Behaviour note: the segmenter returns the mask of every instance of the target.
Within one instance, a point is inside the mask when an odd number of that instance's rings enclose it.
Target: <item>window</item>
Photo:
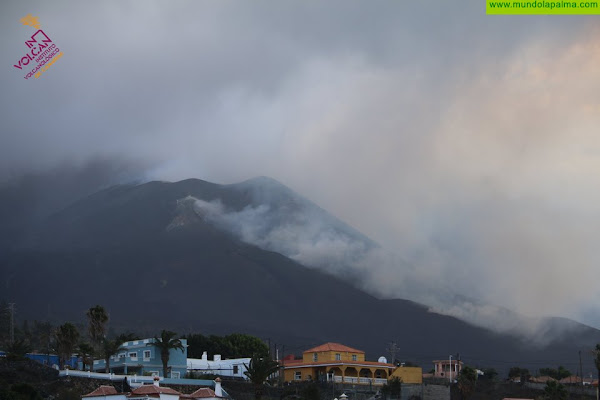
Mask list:
[[[341,354],[337,353],[335,355],[335,359],[336,361],[340,361],[341,359]]]
[[[295,372],[295,380],[300,380],[302,379],[301,374],[301,373],[302,372],[299,371]],[[316,353],[315,356],[316,358]]]
[[[133,352],[129,353],[129,356],[132,361],[137,361],[137,352]]]
[[[238,365],[234,365],[233,368],[233,374],[237,374],[239,373],[239,369]]]
[[[315,353],[313,355],[313,361],[318,361],[318,355],[319,354]]]
[[[357,361],[357,356],[358,355],[354,354],[352,356],[352,361]]]
[[[144,350],[143,355],[144,360],[147,361],[151,358],[151,351],[149,350]]]
[[[179,379],[180,377],[180,372],[171,372],[171,378],[174,379]]]

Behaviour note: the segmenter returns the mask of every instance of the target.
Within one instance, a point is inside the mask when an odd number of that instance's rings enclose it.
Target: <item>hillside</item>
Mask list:
[[[314,268],[308,268],[281,254],[246,243],[230,229],[223,229],[223,220],[215,220],[211,213],[225,215],[254,209],[265,203],[272,209],[299,211],[274,214],[283,219],[290,215],[296,218],[304,211],[319,214],[332,230],[374,247],[371,241],[317,207],[288,193],[278,197],[268,193],[268,200],[257,201],[265,181],[261,179],[236,185],[218,185],[198,180],[188,180],[175,183],[153,182],[141,185],[117,186],[96,193],[53,215],[19,247],[0,256],[0,281],[4,289],[2,296],[18,303],[19,317],[29,319],[82,320],[86,309],[95,304],[102,304],[110,311],[112,328],[154,333],[165,328],[185,332],[198,331],[212,333],[246,332],[286,344],[287,351],[297,353],[311,345],[326,341],[336,341],[365,350],[370,360],[386,354],[387,344],[393,340],[400,344],[400,358],[428,366],[432,360],[460,352],[463,360],[480,365],[493,365],[500,369],[530,361],[565,364],[577,361],[577,351],[600,340],[598,330],[574,323],[564,337],[544,347],[537,347],[530,341],[476,327],[454,318],[429,312],[427,307],[407,300],[380,300],[358,289],[349,276],[344,281]],[[276,224],[275,216],[263,214],[268,224]]]

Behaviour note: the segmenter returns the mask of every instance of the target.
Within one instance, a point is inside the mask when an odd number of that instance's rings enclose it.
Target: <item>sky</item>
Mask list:
[[[261,1],[129,1],[22,1],[0,4],[0,105],[0,183],[26,172],[43,172],[66,164],[78,169],[92,160],[114,160],[131,166],[137,179],[178,180],[193,177],[219,183],[233,183],[261,175],[272,177],[308,198],[415,266],[424,278],[442,280],[459,293],[518,311],[529,316],[562,315],[600,328],[598,248],[600,205],[600,21],[597,16],[487,16],[484,0],[438,1]],[[36,31],[18,21],[28,13],[38,17],[42,28],[64,54],[37,79],[24,79],[24,73],[13,66],[28,50],[23,42]],[[393,269],[383,276],[388,284],[396,275]]]

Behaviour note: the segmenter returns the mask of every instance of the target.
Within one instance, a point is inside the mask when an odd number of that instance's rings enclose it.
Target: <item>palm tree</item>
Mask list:
[[[101,305],[97,305],[90,308],[86,313],[88,320],[88,331],[89,335],[92,345],[98,347],[101,343],[105,336],[106,327],[109,317],[105,309]]]
[[[123,345],[121,341],[117,339],[113,340],[103,339],[101,343],[100,353],[105,361],[105,372],[108,373],[110,372],[110,357],[116,354],[120,351],[124,349],[121,345]]]
[[[6,350],[6,358],[13,361],[22,360],[26,359],[26,354],[31,351],[31,346],[27,343],[25,339],[16,339],[13,343],[9,344]]]
[[[55,334],[55,338],[57,346],[57,351],[60,357],[60,367],[63,368],[66,360],[70,359],[77,345],[79,338],[79,333],[74,325],[70,323],[65,323],[57,328]]]
[[[276,372],[279,368],[279,364],[271,359],[271,358],[258,355],[254,355],[251,359],[249,365],[244,364],[246,369],[244,373],[254,385],[255,389],[255,399],[259,400],[262,395],[262,384],[268,379],[270,375]]]
[[[90,344],[86,343],[80,343],[78,346],[78,352],[77,356],[82,359],[82,370],[86,371],[85,370],[86,365],[88,365],[91,372],[93,369],[93,357],[94,349]]]
[[[50,363],[50,355],[52,348],[52,342],[54,338],[54,328],[50,322],[42,322],[34,321],[34,328],[35,336],[37,336],[38,342],[39,350],[44,350],[44,354],[46,354],[46,364],[49,365]]]
[[[171,349],[183,351],[185,349],[180,339],[176,338],[177,333],[170,331],[162,330],[160,337],[154,337],[154,343],[148,345],[155,345],[160,351],[161,355],[161,359],[163,366],[163,377],[167,377],[168,363],[170,356],[170,351]]]

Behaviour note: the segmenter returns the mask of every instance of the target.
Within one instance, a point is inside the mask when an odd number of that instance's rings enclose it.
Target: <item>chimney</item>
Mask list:
[[[215,390],[214,390],[216,398],[217,397],[223,397],[223,393],[221,385],[221,379],[217,377],[214,382],[215,382]]]
[[[204,361],[207,361],[207,351],[204,351],[202,355],[202,358],[200,358]]]
[[[154,376],[153,381],[154,386],[160,387],[158,386],[160,386],[159,382],[160,380],[159,376]]]
[[[214,357],[214,361],[221,361],[221,355],[219,354],[215,354]]]

